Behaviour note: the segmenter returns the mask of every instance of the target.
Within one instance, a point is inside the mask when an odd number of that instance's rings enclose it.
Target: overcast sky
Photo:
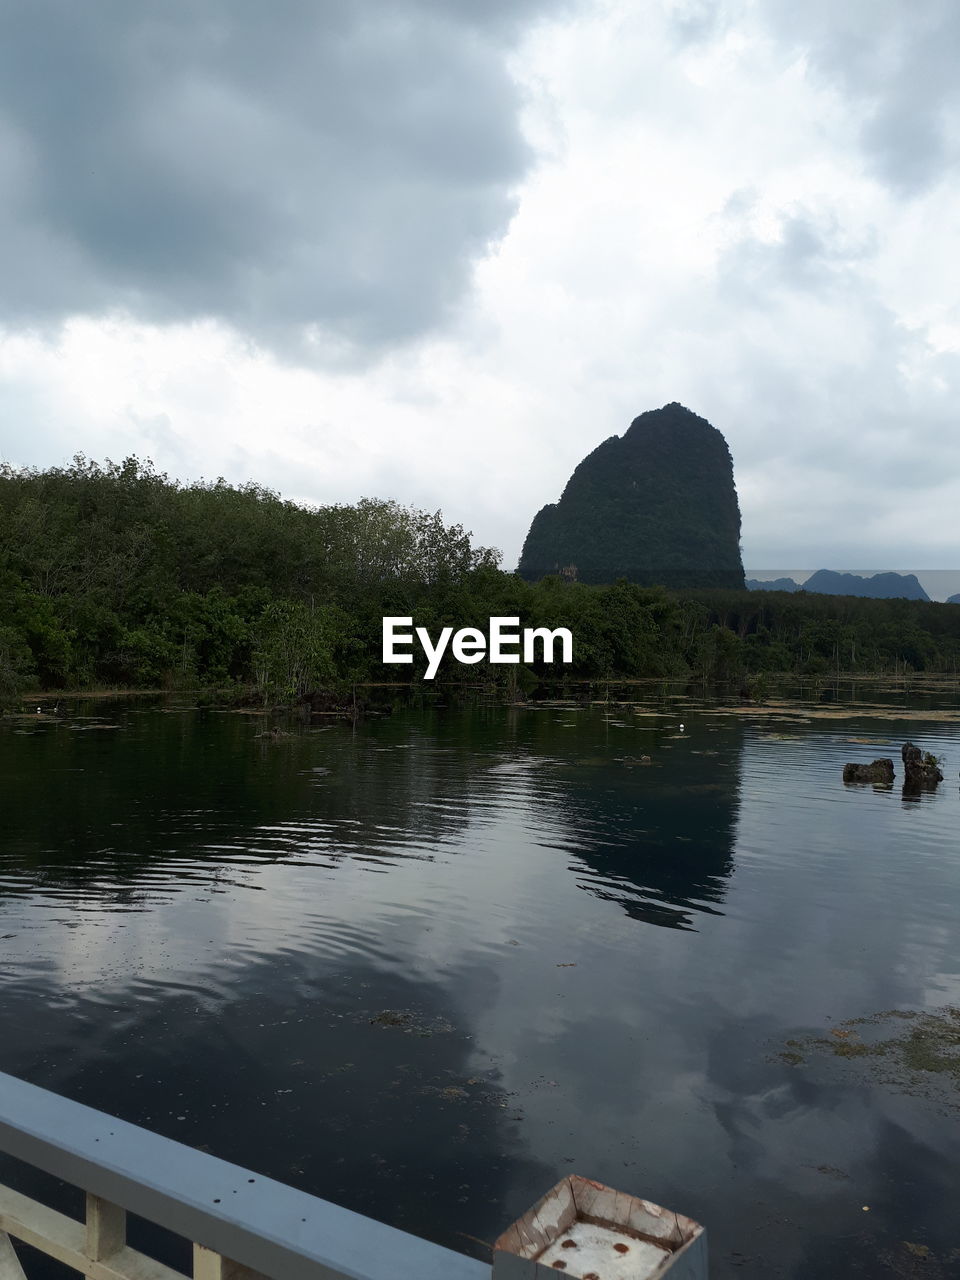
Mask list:
[[[747,568],[952,568],[960,564],[960,251],[960,6],[953,0],[571,0],[99,0],[0,0],[0,460],[41,466],[138,453],[177,477],[259,481],[296,500],[324,503],[377,495],[443,512],[515,563],[532,515],[557,496],[578,460],[639,413],[677,399],[722,430],[733,452]]]

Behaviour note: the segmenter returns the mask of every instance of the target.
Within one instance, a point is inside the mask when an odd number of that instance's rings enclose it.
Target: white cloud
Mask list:
[[[960,499],[960,437],[954,428],[960,370],[960,266],[953,251],[960,182],[949,162],[960,133],[958,98],[942,76],[943,8],[896,63],[897,84],[886,105],[878,98],[895,45],[888,31],[822,5],[802,19],[775,0],[709,6],[649,2],[587,4],[531,31],[508,60],[523,102],[522,124],[538,162],[522,182],[510,227],[475,268],[471,299],[432,336],[389,351],[364,371],[310,367],[268,353],[223,321],[155,326],[127,317],[74,316],[53,340],[12,330],[0,349],[6,388],[0,448],[8,459],[47,466],[80,449],[94,456],[144,452],[178,475],[256,479],[300,500],[327,502],[380,494],[442,511],[515,560],[531,517],[558,494],[577,461],[643,410],[677,399],[724,431],[734,456],[748,566],[873,564],[878,568],[948,567],[957,563],[954,512]],[[922,77],[926,58],[932,78],[918,90],[913,131],[927,129],[922,175],[907,162],[908,143],[881,123]],[[894,2],[890,19],[903,26],[908,11]]]

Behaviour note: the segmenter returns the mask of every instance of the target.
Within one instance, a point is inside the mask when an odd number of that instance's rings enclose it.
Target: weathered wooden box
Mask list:
[[[706,1234],[703,1227],[683,1215],[576,1175],[570,1175],[559,1183],[496,1240],[494,1247],[494,1280],[544,1280],[549,1275],[555,1280],[558,1272],[582,1280],[650,1280],[668,1275],[670,1280],[707,1280]]]

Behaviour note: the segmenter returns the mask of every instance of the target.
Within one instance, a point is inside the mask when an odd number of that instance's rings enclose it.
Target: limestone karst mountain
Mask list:
[[[576,467],[558,503],[544,506],[533,520],[520,558],[519,573],[529,581],[554,573],[588,583],[608,583],[623,577],[636,583],[688,587],[744,587],[740,545],[740,516],[730,453],[722,433],[705,420],[676,402],[637,416],[622,437],[612,436],[595,449]]]
[[[808,592],[835,595],[847,595],[874,598],[900,598],[930,600],[928,595],[915,575],[890,572],[883,572],[865,576],[822,569],[815,573],[803,583],[802,589]]]
[[[916,575],[893,572],[883,572],[870,575],[862,575],[825,569],[817,571],[800,584],[787,576],[771,580],[746,579],[747,590],[754,590],[819,593],[833,595],[846,595],[870,598],[900,598],[928,600],[928,596]]]

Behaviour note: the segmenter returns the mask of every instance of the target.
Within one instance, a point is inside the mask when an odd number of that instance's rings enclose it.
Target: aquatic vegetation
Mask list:
[[[383,1027],[395,1028],[406,1034],[414,1034],[421,1037],[428,1038],[436,1034],[448,1033],[453,1030],[452,1025],[445,1019],[438,1017],[425,1017],[410,1010],[392,1010],[388,1009],[366,1019],[369,1025]],[[360,1020],[364,1019],[361,1013]]]
[[[924,1095],[926,1085],[937,1085],[953,1106],[960,1107],[960,1007],[948,1006],[934,1011],[888,1010],[871,1015],[846,1020],[823,1035],[790,1038],[776,1058],[791,1066],[802,1066],[810,1059],[825,1055],[846,1060],[866,1060],[879,1069],[878,1082],[895,1088],[899,1091]]]

